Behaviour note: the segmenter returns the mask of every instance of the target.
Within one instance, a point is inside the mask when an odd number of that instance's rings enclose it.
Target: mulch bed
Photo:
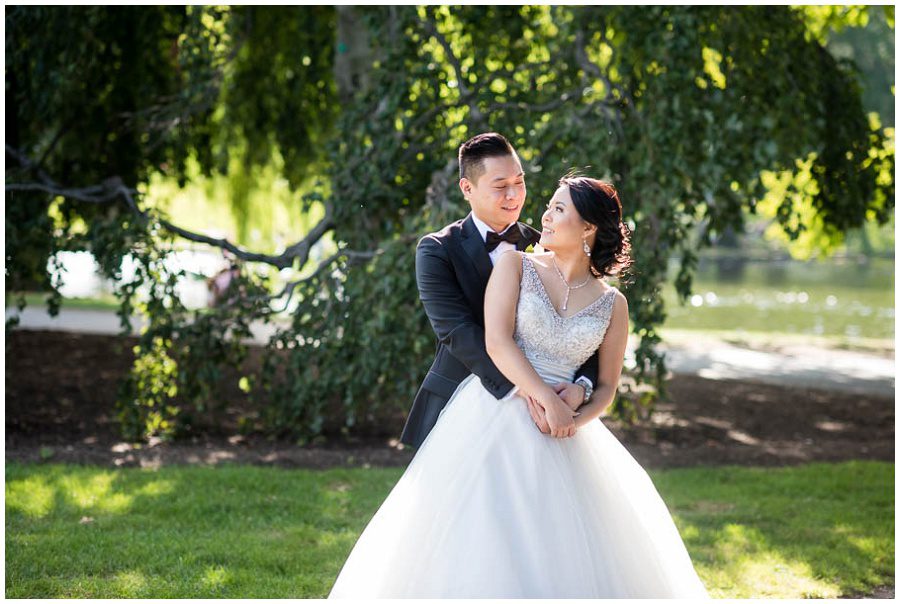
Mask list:
[[[335,436],[319,444],[300,446],[293,442],[237,433],[237,417],[247,409],[236,386],[237,374],[226,374],[224,398],[235,403],[227,405],[215,421],[183,441],[135,445],[122,441],[115,419],[115,401],[118,384],[131,365],[133,338],[40,331],[17,330],[8,334],[6,345],[6,459],[24,461],[50,461],[119,466],[155,466],[169,464],[215,464],[227,462],[314,468],[342,466],[405,466],[414,453],[396,442],[403,422],[400,415],[381,433],[352,438]],[[674,375],[668,385],[668,401],[658,403],[650,420],[634,427],[607,417],[605,423],[644,467],[654,468],[733,464],[772,466],[855,459],[894,460],[894,400],[884,397],[729,380],[711,380],[688,375]],[[258,361],[258,351],[251,351],[249,364]]]

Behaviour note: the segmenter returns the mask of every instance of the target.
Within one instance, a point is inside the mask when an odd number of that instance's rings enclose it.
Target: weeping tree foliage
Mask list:
[[[689,297],[698,251],[727,229],[742,231],[742,217],[769,194],[763,173],[788,174],[776,219],[795,238],[805,228],[799,208],[813,208],[820,228],[843,232],[869,220],[888,221],[893,209],[893,131],[868,118],[861,105],[859,77],[853,63],[837,60],[823,47],[823,33],[869,10],[885,10],[893,28],[893,7],[862,8],[850,13],[780,7],[441,7],[52,7],[12,7],[6,12],[7,126],[6,295],[36,288],[48,289],[51,311],[58,305],[59,279],[46,266],[59,250],[91,250],[103,274],[114,280],[124,327],[133,309],[146,313],[150,325],[140,338],[135,365],[120,394],[120,416],[127,436],[172,435],[190,427],[192,413],[210,404],[223,367],[243,360],[250,321],[267,320],[290,299],[296,303],[289,326],[279,329],[268,344],[262,372],[241,381],[263,403],[260,426],[267,431],[303,437],[375,426],[378,418],[405,410],[434,353],[433,336],[418,300],[414,277],[414,249],[418,237],[468,212],[456,186],[456,150],[461,142],[481,131],[502,131],[523,158],[530,201],[522,218],[535,224],[559,177],[572,167],[616,183],[631,226],[637,278],[627,289],[634,337],[639,339],[634,366],[627,368],[614,409],[628,418],[643,415],[664,392],[665,362],[657,347],[665,310],[660,293],[670,256],[682,259],[674,282],[681,296]],[[323,219],[282,250],[252,250],[182,228],[141,201],[151,174],[159,172],[184,181],[190,157],[208,174],[267,166],[276,152],[284,159],[284,176],[296,192],[297,213],[324,207]],[[176,296],[175,285],[180,275],[166,259],[185,240],[226,249],[244,262],[244,272],[224,303],[213,311],[188,311]],[[239,217],[251,182],[245,177],[232,193],[231,206]],[[317,262],[313,250],[329,234],[339,251]],[[295,275],[286,287],[274,287],[271,266]],[[121,266],[128,255],[139,269],[125,280]]]

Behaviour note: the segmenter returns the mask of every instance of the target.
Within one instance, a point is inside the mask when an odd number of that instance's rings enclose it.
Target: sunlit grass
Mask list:
[[[894,562],[894,465],[889,463],[856,461],[838,464],[812,464],[789,468],[693,468],[651,473],[657,486],[672,511],[698,569],[714,596],[739,598],[758,597],[796,598],[801,597],[833,597],[893,582]]]
[[[325,597],[357,537],[401,474],[403,469],[340,469],[317,471],[236,466],[117,470],[63,465],[23,465],[10,462],[6,468],[6,597],[168,598],[166,597]],[[831,597],[892,582],[894,559],[893,463],[850,462],[772,469],[729,467],[650,471],[651,477],[670,509],[702,579],[715,597]]]
[[[402,471],[397,469],[377,470],[290,471],[251,467],[132,469],[112,470],[78,466],[8,464],[6,471],[6,596],[13,597],[318,597],[325,595],[359,532]]]

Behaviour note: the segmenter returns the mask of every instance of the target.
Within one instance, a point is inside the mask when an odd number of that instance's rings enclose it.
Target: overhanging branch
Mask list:
[[[147,212],[140,208],[135,199],[137,192],[125,186],[120,177],[113,177],[101,184],[78,188],[67,187],[57,183],[24,154],[7,144],[6,151],[8,155],[18,160],[23,169],[33,173],[39,182],[5,183],[6,192],[25,191],[37,191],[86,203],[105,204],[121,199],[137,217],[145,221],[152,219]],[[223,238],[216,238],[193,232],[178,226],[166,220],[157,218],[160,225],[168,231],[190,241],[201,243],[227,250],[237,257],[245,261],[266,263],[281,269],[287,268],[295,264],[302,267],[308,260],[312,247],[328,232],[334,228],[332,204],[326,204],[325,216],[313,227],[306,237],[287,247],[283,253],[277,255],[258,253],[246,250]]]
[[[325,268],[329,266],[340,257],[347,257],[350,263],[372,259],[378,252],[376,251],[362,252],[347,250],[340,250],[319,263],[318,267],[311,274],[306,277],[287,283],[281,292],[271,297],[271,299],[278,299],[287,296],[282,309],[275,312],[283,312],[287,310],[296,287],[317,277]]]
[[[289,307],[294,291],[297,287],[314,279],[322,273],[324,269],[330,266],[341,257],[347,258],[348,265],[362,262],[373,258],[382,251],[379,250],[364,252],[343,249],[333,254],[320,262],[314,271],[308,276],[286,283],[279,293],[268,295],[246,296],[232,296],[226,297],[225,301],[218,305],[219,308],[228,308],[243,304],[264,301],[270,304],[274,301],[287,296],[281,309],[270,308],[266,314],[274,314],[285,312]]]

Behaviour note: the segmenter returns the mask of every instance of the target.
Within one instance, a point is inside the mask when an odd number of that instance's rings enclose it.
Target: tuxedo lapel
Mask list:
[[[540,239],[540,233],[531,227],[521,222],[517,222],[516,226],[520,229],[521,237],[515,246],[518,251],[524,251],[531,245],[536,244]]]
[[[492,268],[492,264],[483,240],[472,218],[471,212],[468,217],[463,221],[462,228],[462,238],[461,245],[474,265],[477,272],[481,280],[482,287],[479,289],[483,290],[490,276]]]

